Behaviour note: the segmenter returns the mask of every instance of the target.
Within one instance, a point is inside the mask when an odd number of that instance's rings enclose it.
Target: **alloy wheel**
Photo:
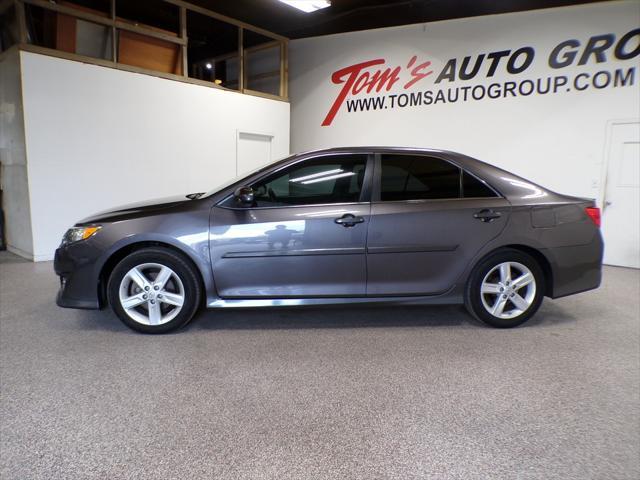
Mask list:
[[[168,266],[157,263],[144,263],[130,269],[121,280],[119,288],[119,301],[126,314],[133,320],[144,325],[161,325],[169,322],[179,314],[185,302],[185,291],[183,283],[179,276]]]
[[[481,284],[481,295],[482,303],[487,312],[496,317],[503,319],[513,319],[527,311],[534,301],[536,294],[536,283],[534,275],[529,268],[519,262],[503,262],[492,268],[485,276]]]

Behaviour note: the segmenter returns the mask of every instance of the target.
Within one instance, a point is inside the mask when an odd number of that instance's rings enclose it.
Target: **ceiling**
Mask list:
[[[588,3],[592,3],[597,0],[396,0],[332,0],[331,7],[311,13],[304,13],[276,0],[190,0],[192,3],[290,38],[299,38],[352,31],[442,20],[521,11]]]

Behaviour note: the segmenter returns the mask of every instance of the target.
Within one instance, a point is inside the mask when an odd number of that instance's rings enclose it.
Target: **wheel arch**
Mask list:
[[[545,290],[544,295],[550,297],[553,291],[553,271],[550,263],[546,256],[538,249],[527,245],[515,243],[517,244],[510,244],[502,245],[491,250],[483,255],[475,263],[473,269],[486,258],[495,253],[502,250],[509,249],[516,250],[527,254],[535,260],[543,271],[545,283]]]
[[[204,279],[204,274],[198,263],[187,252],[173,244],[159,240],[139,240],[121,246],[110,253],[100,268],[98,275],[98,299],[101,308],[108,304],[107,295],[107,286],[108,280],[114,268],[120,261],[133,252],[147,248],[158,247],[165,248],[179,255],[194,268],[197,273],[197,277],[203,292],[202,299],[206,298],[206,287]]]

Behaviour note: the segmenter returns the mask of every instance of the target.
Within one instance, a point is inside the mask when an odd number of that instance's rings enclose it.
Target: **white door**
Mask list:
[[[605,244],[604,263],[611,265],[640,268],[640,123],[618,123],[612,125],[609,148],[603,209],[602,228]]]
[[[273,136],[269,135],[238,131],[237,140],[237,175],[242,175],[253,171],[272,162],[271,153],[271,147]]]

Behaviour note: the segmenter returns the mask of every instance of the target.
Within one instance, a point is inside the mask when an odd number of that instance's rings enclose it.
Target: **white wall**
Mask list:
[[[267,99],[40,55],[22,51],[22,75],[34,248],[35,260],[50,259],[65,230],[84,216],[130,202],[208,190],[235,177],[237,131],[273,134],[272,149],[273,160],[289,154],[289,103]]]
[[[584,65],[554,69],[548,65],[549,55],[555,46],[568,39],[578,39],[583,47],[592,35],[614,33],[617,39],[640,25],[640,2],[632,0],[455,20],[291,41],[289,66],[292,109],[292,151],[347,145],[392,145],[429,147],[455,150],[490,162],[564,193],[594,197],[598,196],[608,120],[640,118],[640,78],[639,57],[623,61],[614,59],[612,46],[606,53],[606,61],[597,64],[593,57]],[[385,59],[384,68],[401,66],[400,80],[388,91],[349,95],[348,100],[404,93],[413,93],[452,88],[566,75],[570,82],[556,93],[451,103],[445,103],[363,112],[348,112],[345,101],[330,126],[320,126],[344,84],[331,83],[332,73],[344,67],[374,59]],[[474,79],[434,82],[448,60],[456,57],[458,68],[464,56],[472,56],[470,70],[478,54],[507,50],[514,51],[527,45],[535,48],[535,57],[529,68],[519,74],[507,74],[503,58],[493,77],[487,79],[488,63],[487,59]],[[591,74],[603,70],[614,72],[616,68],[633,69],[634,85],[577,91],[571,84],[573,78],[583,72]],[[433,73],[404,91],[403,86],[412,78],[406,66],[413,55],[418,55],[417,64],[430,60]],[[637,36],[628,50],[638,45]]]
[[[20,76],[20,61],[18,52],[14,50],[6,53],[0,60],[0,156],[3,197],[3,207],[5,215],[5,231],[7,248],[15,253],[29,257],[33,254],[33,248],[29,202],[25,145],[24,124],[22,109],[22,96]]]

